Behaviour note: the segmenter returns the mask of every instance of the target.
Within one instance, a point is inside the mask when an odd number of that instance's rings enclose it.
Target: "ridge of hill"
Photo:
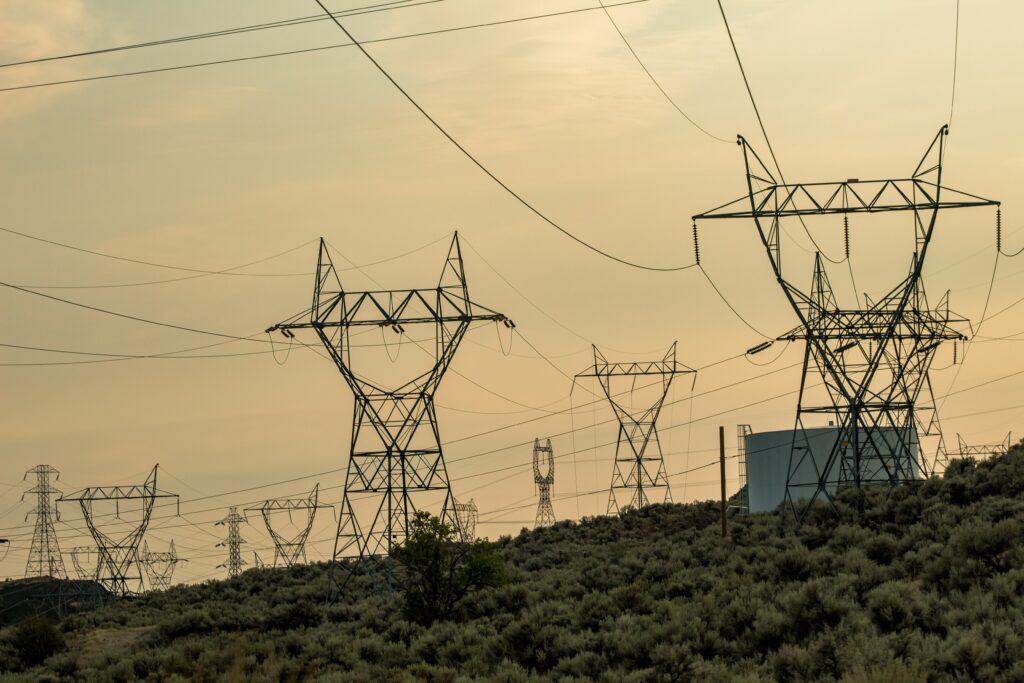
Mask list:
[[[1024,681],[1024,449],[1016,445],[1008,455],[981,462],[954,460],[944,476],[889,489],[867,490],[861,516],[847,498],[839,500],[840,517],[816,508],[804,525],[780,538],[775,514],[732,517],[730,539],[721,539],[716,504],[656,505],[617,516],[564,522],[497,541],[508,566],[509,583],[473,593],[458,608],[454,619],[424,627],[403,618],[401,594],[373,589],[369,577],[356,577],[337,604],[324,608],[325,564],[247,571],[235,579],[182,586],[67,617],[58,626],[64,649],[29,669],[18,649],[18,626],[0,629],[0,670],[9,672],[3,680],[304,681],[424,680],[429,681],[843,681]]]

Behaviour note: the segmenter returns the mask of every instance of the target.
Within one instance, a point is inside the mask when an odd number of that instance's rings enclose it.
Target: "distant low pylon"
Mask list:
[[[541,445],[539,438],[535,438],[533,449],[533,467],[535,484],[539,495],[535,524],[535,528],[551,525],[556,522],[551,497],[554,480],[554,458],[551,440],[547,439],[545,445]],[[545,472],[542,476],[541,462],[546,459]]]
[[[173,539],[169,543],[169,550],[165,552],[150,552],[148,542],[144,542],[140,561],[145,571],[152,590],[165,590],[169,588],[176,565],[181,562],[186,561],[178,556]]]
[[[471,499],[469,503],[464,503],[454,502],[454,511],[458,534],[460,542],[469,543],[475,539],[475,527],[479,518],[479,512],[476,503]]]
[[[1008,453],[1011,446],[1012,436],[1012,432],[1008,432],[1006,438],[1002,442],[987,444],[968,444],[959,433],[957,434],[959,454],[960,458],[972,457],[979,458],[977,457],[985,458],[1004,455]]]
[[[318,502],[319,486],[318,482],[307,498],[289,498],[267,499],[260,507],[249,508],[245,511],[260,512],[268,532],[275,545],[274,566],[278,566],[279,559],[285,566],[292,566],[300,562],[306,562],[305,545],[314,522],[316,511],[321,508],[330,508],[334,507]],[[290,518],[293,512],[303,512],[306,516],[305,525],[299,526],[299,531],[291,537],[282,536],[274,527],[272,520],[272,513],[286,511]]]
[[[218,543],[215,547],[228,547],[228,559],[216,568],[227,568],[229,579],[241,575],[242,567],[246,563],[241,556],[240,544],[247,542],[240,536],[240,524],[245,521],[244,517],[238,513],[237,507],[232,506],[224,519],[216,523],[217,526],[227,525],[228,537],[224,542]]]
[[[51,495],[62,493],[51,485],[51,474],[54,480],[59,479],[59,472],[49,465],[41,464],[27,471],[25,479],[30,475],[36,475],[36,485],[23,494],[22,499],[28,494],[36,494],[37,505],[34,511],[28,514],[36,517],[31,546],[26,566],[25,578],[48,576],[67,579],[67,575],[52,520],[60,517],[51,501]]]

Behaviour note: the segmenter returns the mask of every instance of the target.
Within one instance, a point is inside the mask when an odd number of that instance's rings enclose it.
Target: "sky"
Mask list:
[[[479,534],[494,538],[532,526],[536,502],[531,465],[533,438],[551,438],[557,456],[553,506],[559,520],[605,513],[616,433],[593,380],[570,380],[593,362],[592,343],[611,360],[660,359],[674,341],[679,362],[699,371],[674,380],[658,425],[675,502],[716,497],[718,425],[725,426],[731,456],[738,423],[760,431],[792,428],[803,350],[795,343],[746,357],[744,351],[797,325],[750,221],[706,222],[699,229],[701,263],[736,315],[697,268],[658,273],[629,267],[587,250],[533,215],[462,155],[353,47],[31,89],[5,88],[337,45],[346,42],[338,26],[313,20],[301,25],[0,69],[0,282],[6,323],[0,341],[0,531],[12,540],[0,574],[22,576],[33,527],[23,473],[41,462],[57,468],[65,493],[93,485],[140,482],[159,462],[159,488],[181,495],[181,507],[156,507],[146,539],[155,552],[172,540],[183,558],[176,582],[222,577],[226,507],[253,508],[266,498],[307,495],[318,481],[322,503],[338,504],[351,431],[352,397],[337,369],[324,356],[262,331],[310,306],[319,237],[336,249],[336,264],[374,264],[340,273],[346,289],[434,287],[453,231],[460,231],[471,299],[514,319],[517,333],[487,322],[471,329],[436,396],[453,494],[480,507]],[[574,9],[573,14],[366,44],[367,49],[431,116],[502,181],[566,230],[622,259],[661,268],[693,264],[692,215],[743,196],[745,189],[739,132],[763,155],[766,149],[715,1],[644,0],[608,10],[645,64],[680,108],[718,141],[690,124],[651,83],[595,0],[417,0],[341,21],[361,42]],[[1016,185],[1024,175],[1019,27],[1024,8],[1008,0],[961,6],[953,97],[956,2],[777,3],[725,0],[725,8],[773,149],[788,180],[815,181],[908,176],[942,124],[950,123],[944,185],[1002,201],[1005,248],[1012,252],[1024,243]],[[1024,364],[1017,360],[1024,306],[1001,311],[1021,298],[1024,257],[995,259],[995,211],[974,208],[942,215],[924,272],[933,302],[949,289],[952,309],[974,322],[972,346],[938,353],[933,378],[941,405],[946,441],[997,442],[1020,427]],[[319,14],[314,2],[37,3],[1,1],[0,62],[12,62]],[[879,295],[905,275],[914,235],[907,216],[851,218],[851,261],[859,292]],[[409,363],[421,351],[372,332],[363,372],[395,373],[387,353]],[[813,248],[798,228],[784,242],[786,275],[804,286],[810,281]],[[57,532],[65,552],[90,543],[75,504],[61,503]],[[329,557],[335,533],[331,510],[322,509],[314,523],[308,558]],[[807,222],[826,254],[842,255],[842,221],[832,217]],[[272,546],[260,520],[249,512],[244,559],[273,559]],[[23,349],[14,346],[103,354],[154,355],[222,343],[190,354],[217,357],[127,359]],[[181,327],[247,338],[235,341],[85,309],[29,292]],[[829,271],[841,303],[857,305],[845,264]],[[31,239],[27,236],[191,272],[111,259]],[[735,458],[726,468],[730,493],[740,485]],[[978,329],[995,267],[987,321]],[[371,4],[333,2],[334,12]]]

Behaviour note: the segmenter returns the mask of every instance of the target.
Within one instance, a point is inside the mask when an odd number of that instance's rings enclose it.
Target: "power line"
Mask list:
[[[707,136],[717,141],[730,144],[734,141],[717,136],[711,133],[690,117],[675,101],[662,86],[645,64],[623,32],[609,10],[604,4],[603,0],[599,0],[605,15],[637,63],[652,83],[674,109],[696,128]]]
[[[955,18],[954,41],[954,45],[952,81],[950,104],[950,110],[948,120],[948,125],[952,126],[956,91],[958,56],[959,26],[960,6],[960,0],[956,0],[955,4],[956,8]]]
[[[640,264],[615,256],[587,242],[564,228],[538,209],[504,182],[462,145],[405,90],[396,80],[343,25],[337,17],[330,13],[321,0],[314,0],[333,21],[334,23],[373,65],[409,102],[417,110],[455,147],[469,160],[513,198],[547,224],[587,249],[618,263],[643,270],[659,272],[675,272],[689,269],[698,264],[669,267],[657,267]]]

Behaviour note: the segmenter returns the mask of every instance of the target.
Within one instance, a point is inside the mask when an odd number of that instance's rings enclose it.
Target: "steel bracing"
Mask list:
[[[140,560],[150,584],[151,590],[167,590],[170,586],[175,568],[178,563],[186,561],[178,556],[172,539],[169,544],[169,549],[165,552],[151,552],[146,541],[143,542],[143,550]]]
[[[594,364],[576,377],[596,377],[613,411],[619,427],[607,508],[608,514],[644,507],[652,502],[672,502],[671,491],[664,465],[664,459],[656,427],[657,420],[673,380],[678,375],[696,372],[676,361],[676,342],[674,342],[661,360],[611,363],[593,346]],[[659,377],[661,382],[653,384],[659,391],[655,400],[645,406],[636,407],[634,399],[637,391],[635,381],[642,377]],[[628,379],[632,386],[625,395],[629,397],[628,403],[615,397],[620,395],[612,387],[615,378]]]
[[[437,287],[421,289],[347,292],[343,289],[325,243],[321,240],[312,308],[308,322],[279,324],[271,328],[289,336],[296,329],[313,328],[354,395],[355,401],[350,450],[333,560],[384,555],[403,542],[416,511],[436,504],[441,519],[454,526],[451,491],[441,443],[434,400],[435,393],[470,325],[476,321],[497,321],[511,327],[512,323],[502,314],[470,301],[459,241],[457,232],[451,243]],[[350,340],[353,331],[377,328],[392,330],[400,336],[410,327],[434,329],[432,364],[426,371],[397,386],[389,387],[356,373]]]
[[[479,512],[476,503],[471,499],[468,503],[460,503],[456,501],[453,504],[453,509],[456,522],[456,528],[459,541],[465,543],[469,543],[475,540],[475,528],[479,518]]]
[[[224,519],[214,525],[227,527],[228,535],[224,542],[218,543],[215,547],[228,547],[228,559],[216,568],[227,568],[229,579],[241,575],[243,565],[248,564],[241,558],[241,544],[246,543],[240,533],[240,525],[246,520],[243,516],[239,515],[237,507],[232,506]]]
[[[51,480],[59,480],[59,472],[48,465],[37,465],[26,473],[24,479],[33,474],[36,482],[34,487],[26,491],[21,498],[34,493],[36,497],[36,507],[29,515],[35,515],[35,522],[31,545],[26,566],[25,578],[47,576],[67,579],[67,574],[54,527],[54,519],[60,519],[55,503],[51,501],[52,495],[62,493],[51,484]]]
[[[535,438],[533,449],[533,468],[534,480],[538,495],[538,505],[535,522],[535,528],[548,526],[556,522],[552,504],[551,493],[553,488],[555,468],[553,450],[550,439],[546,439],[545,444],[542,445],[539,438]]]
[[[934,309],[928,304],[921,272],[942,209],[997,206],[997,202],[941,186],[946,129],[944,125],[909,178],[792,184],[779,183],[743,137],[738,137],[746,166],[747,196],[692,218],[699,220],[738,218],[753,219],[779,285],[801,323],[779,340],[802,340],[805,344],[803,371],[785,493],[787,508],[799,522],[814,502],[823,499],[835,510],[834,497],[841,486],[875,482],[896,484],[928,473],[927,458],[920,454],[919,437],[937,433],[937,420],[928,369],[941,343],[965,339],[958,328],[967,322],[949,312],[948,292]],[[844,308],[838,304],[820,255],[816,255],[809,293],[783,276],[781,239],[784,219],[841,214],[848,230],[847,215],[906,212],[913,218],[914,249],[907,275],[875,302],[866,296],[863,307]],[[837,426],[837,438],[823,458],[812,451],[806,429],[824,425],[827,417]]]
[[[78,502],[88,528],[96,544],[99,557],[95,578],[111,594],[119,597],[139,594],[144,590],[143,577],[139,554],[139,544],[148,526],[156,499],[174,498],[177,503],[178,494],[167,493],[157,488],[157,464],[143,484],[118,486],[90,487],[60,498],[58,502]],[[139,519],[131,521],[121,519],[121,504],[131,502],[134,507],[137,500]],[[114,514],[95,514],[93,507],[96,502],[114,503]]]
[[[77,546],[71,548],[70,554],[75,573],[78,579],[85,580],[96,580],[99,569],[99,555],[96,546]]]
[[[273,566],[277,567],[280,561],[285,567],[307,562],[305,550],[306,542],[312,529],[317,509],[333,507],[319,502],[319,484],[317,483],[308,496],[301,498],[279,498],[266,500],[260,506],[246,509],[246,512],[259,512],[275,547]],[[272,519],[275,513],[286,512],[290,521],[294,521],[293,514],[305,515],[304,522],[297,525],[298,531],[291,536],[283,536],[275,527]]]
[[[1012,437],[1012,432],[1008,432],[1006,437],[1002,442],[986,444],[968,444],[959,433],[957,434],[958,444],[958,456],[961,458],[969,458],[984,459],[1008,454],[1011,447]]]

